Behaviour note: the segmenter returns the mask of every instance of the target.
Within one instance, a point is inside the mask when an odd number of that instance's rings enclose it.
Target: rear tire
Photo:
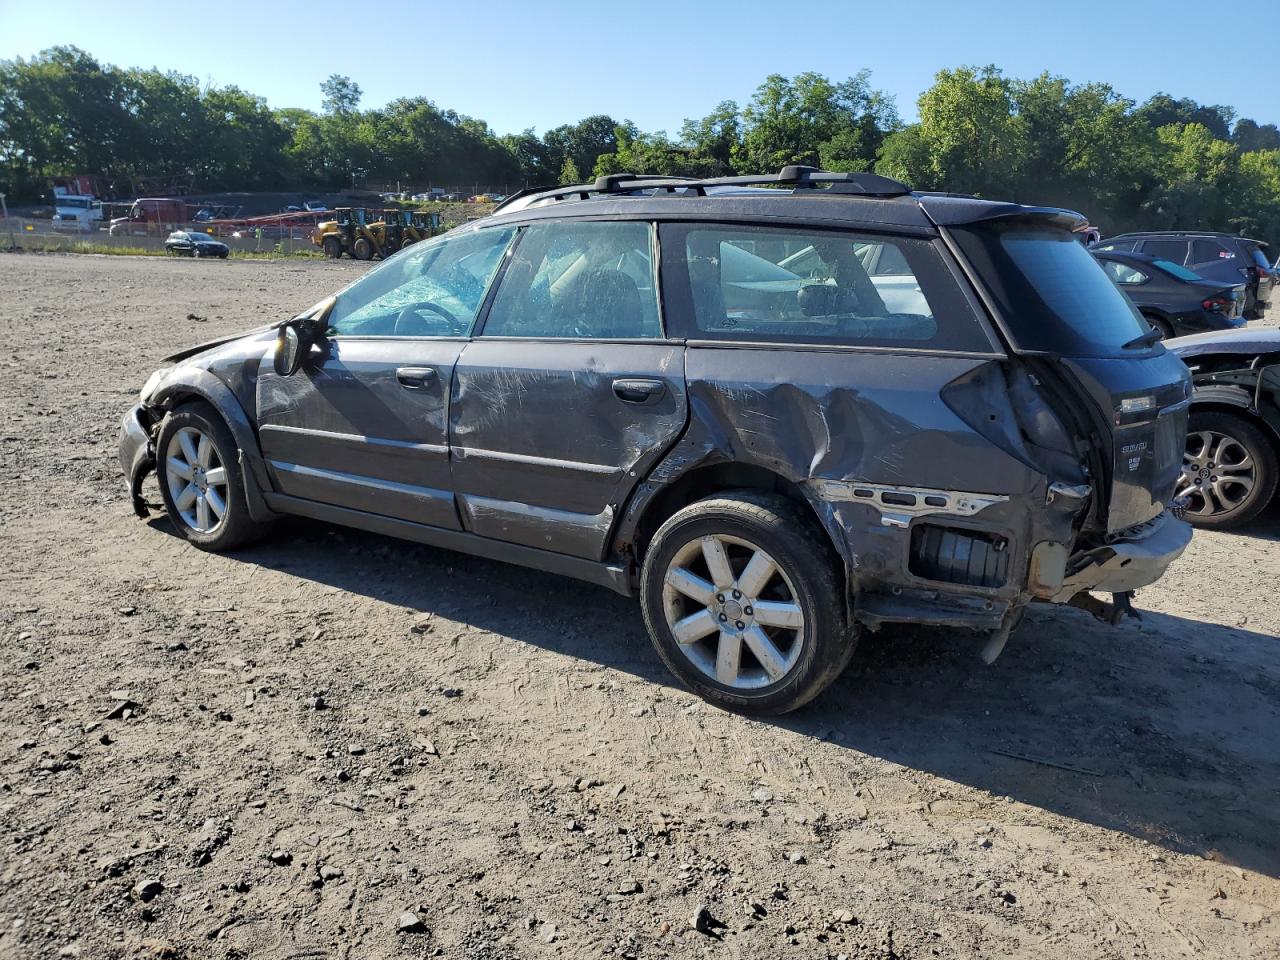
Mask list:
[[[185,539],[201,549],[216,552],[233,549],[261,538],[270,526],[254,520],[249,514],[245,489],[238,456],[238,447],[228,427],[213,407],[205,401],[195,401],[180,406],[169,413],[161,424],[156,441],[157,461],[156,472],[166,512],[177,530]]]
[[[337,259],[341,258],[343,251],[341,242],[338,238],[331,236],[327,236],[323,239],[322,248],[325,256],[332,259]]]
[[[1173,338],[1175,334],[1171,325],[1168,321],[1164,319],[1151,314],[1144,314],[1143,317],[1153,329],[1159,331],[1162,340],[1168,340]]]
[[[823,530],[797,505],[781,496],[743,489],[718,495],[688,505],[668,519],[655,534],[644,559],[640,592],[645,622],[658,654],[672,673],[703,698],[726,709],[761,715],[778,715],[800,708],[826,688],[846,667],[857,643],[856,629],[847,621],[842,568]]]
[[[1275,447],[1260,427],[1243,416],[1219,410],[1192,411],[1189,423],[1184,466],[1177,493],[1192,498],[1186,517],[1193,525],[1206,528],[1227,529],[1248,523],[1266,508],[1275,495],[1280,474]]]

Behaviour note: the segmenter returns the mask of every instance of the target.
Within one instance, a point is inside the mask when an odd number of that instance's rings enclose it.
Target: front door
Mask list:
[[[328,318],[328,349],[289,377],[280,377],[264,362],[257,390],[260,442],[274,486],[279,493],[337,506],[450,529],[461,527],[451,491],[448,450],[448,408],[454,367],[497,266],[515,231],[501,228],[473,231],[418,245],[378,266],[338,296]]]
[[[687,419],[683,343],[664,339],[656,292],[653,226],[642,222],[558,222],[524,227],[479,335],[464,347],[455,369],[449,413],[453,484],[466,529],[478,535],[591,559],[602,559],[614,519],[632,488],[680,435]]]

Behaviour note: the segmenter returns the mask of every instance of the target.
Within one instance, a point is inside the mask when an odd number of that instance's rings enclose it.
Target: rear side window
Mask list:
[[[1170,260],[1181,265],[1186,261],[1188,245],[1186,240],[1144,240],[1141,247],[1141,252],[1150,256]]]
[[[674,322],[684,327],[677,335],[695,339],[892,346],[991,351],[991,344],[939,255],[928,240],[808,229],[704,224],[664,224],[661,233],[667,289],[680,308],[672,312]]]
[[[1133,240],[1123,240],[1121,241],[1108,241],[1099,244],[1093,245],[1090,249],[1102,252],[1114,251],[1129,252],[1133,251],[1137,241]]]
[[[1221,244],[1215,241],[1206,239],[1197,239],[1192,241],[1189,263],[1198,264],[1211,262],[1230,257],[1230,252]]]
[[[957,241],[988,287],[1020,348],[1073,356],[1122,356],[1122,346],[1149,331],[1131,302],[1108,277],[1101,265],[1065,230],[997,222],[954,229]]]

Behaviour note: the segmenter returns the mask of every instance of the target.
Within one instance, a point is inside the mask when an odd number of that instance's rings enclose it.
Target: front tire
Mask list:
[[[1254,519],[1272,501],[1280,475],[1275,448],[1259,426],[1244,417],[1223,410],[1194,411],[1190,416],[1182,476],[1176,494],[1188,496],[1192,500],[1185,518],[1195,526],[1224,529],[1242,525]]]
[[[204,402],[194,402],[178,407],[166,416],[157,435],[157,475],[166,512],[179,533],[195,546],[212,552],[229,550],[257,539],[266,532],[267,526],[256,521],[249,515],[245,490],[238,459],[238,448],[227,426],[212,406]]]
[[[646,552],[641,579],[641,600],[645,622],[656,649],[666,666],[691,689],[715,705],[750,714],[775,715],[798,709],[825,689],[846,667],[856,644],[856,632],[847,620],[841,566],[823,530],[797,504],[777,495],[745,490],[713,496],[682,508],[659,528]]]
[[[356,240],[353,249],[353,253],[356,259],[363,261],[367,261],[371,260],[374,254],[374,249],[372,243],[366,238],[363,237]]]

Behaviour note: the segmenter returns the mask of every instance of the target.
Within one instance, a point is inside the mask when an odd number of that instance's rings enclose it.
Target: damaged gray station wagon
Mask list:
[[[120,453],[136,509],[145,515],[141,478],[154,468],[169,518],[194,545],[215,551],[245,544],[282,515],[298,515],[565,574],[637,596],[658,654],[677,677],[709,701],[744,712],[782,713],[820,693],[849,662],[859,630],[896,622],[963,627],[989,635],[983,654],[993,660],[1030,601],[1075,604],[1111,621],[1187,547],[1191,533],[1172,498],[1182,467],[1190,377],[1072,234],[1084,219],[1066,210],[919,193],[885,177],[788,167],[778,175],[694,180],[616,175],[585,185],[521,193],[486,218],[399,253],[303,315],[181,354],[149,380],[123,424]]]

